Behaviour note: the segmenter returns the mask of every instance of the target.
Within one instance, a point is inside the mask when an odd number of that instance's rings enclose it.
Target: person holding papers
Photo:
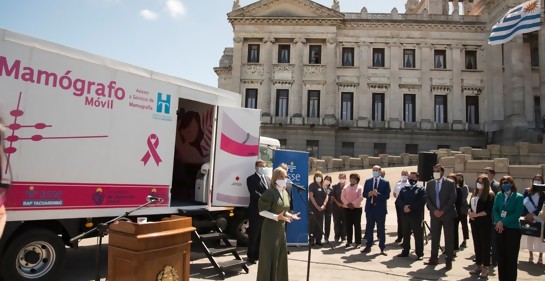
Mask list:
[[[543,234],[543,220],[538,216],[543,207],[545,199],[545,193],[537,188],[544,183],[544,179],[539,173],[532,179],[531,186],[525,190],[523,202],[525,207],[522,215],[527,222],[534,223],[540,223],[540,237],[523,235],[521,239],[521,248],[529,250],[529,261],[530,263],[534,262],[533,256],[533,252],[539,253],[537,261],[538,264],[543,264],[543,252],[545,252],[545,243],[542,242]]]

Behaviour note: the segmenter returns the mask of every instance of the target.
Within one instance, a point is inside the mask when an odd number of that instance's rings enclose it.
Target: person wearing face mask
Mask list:
[[[469,232],[467,220],[468,211],[469,207],[467,199],[469,194],[469,190],[468,186],[464,184],[463,174],[459,173],[454,175],[453,179],[456,185],[456,190],[457,196],[455,205],[456,207],[457,215],[454,219],[454,249],[459,251],[459,248],[466,248],[466,240],[469,239]],[[463,242],[459,245],[459,224],[461,224],[463,237]]]
[[[339,182],[333,186],[332,196],[330,198],[332,202],[331,207],[333,216],[334,230],[334,238],[335,242],[341,242],[346,240],[346,230],[345,221],[346,223],[345,213],[341,197],[343,188],[345,187],[346,180],[346,176],[343,172],[338,175]]]
[[[441,231],[444,230],[445,252],[446,256],[445,261],[446,265],[445,270],[452,270],[452,262],[454,255],[454,242],[453,235],[454,219],[457,215],[455,204],[457,195],[455,185],[453,181],[444,177],[444,169],[442,165],[438,164],[433,167],[433,179],[427,182],[426,187],[426,197],[427,207],[430,211],[432,240],[431,255],[429,260],[424,264],[429,265],[435,265],[439,264],[438,255]]]
[[[492,167],[485,167],[484,170],[485,174],[488,178],[490,183],[490,190],[495,194],[497,194],[500,190],[500,186],[499,182],[495,179],[496,172],[495,171]],[[492,236],[491,245],[491,266],[494,267],[497,265],[497,255],[496,244],[497,237],[495,227],[495,225],[491,225],[490,229],[491,229]]]
[[[365,207],[366,219],[366,246],[362,251],[362,253],[370,253],[374,240],[374,229],[376,223],[377,230],[377,234],[379,241],[380,254],[386,256],[385,245],[385,223],[387,212],[387,201],[390,197],[391,190],[389,182],[385,179],[381,178],[381,167],[377,165],[372,169],[373,177],[367,180],[364,185],[363,197],[367,198]]]
[[[249,221],[247,253],[247,262],[254,265],[259,256],[259,244],[263,219],[259,214],[258,205],[259,200],[263,192],[265,192],[270,184],[270,179],[265,174],[264,169],[266,166],[264,160],[258,159],[255,163],[255,173],[251,175],[247,178],[247,186],[250,196],[250,201],[248,209],[247,208]]]
[[[404,169],[401,173],[401,180],[397,182],[394,188],[392,195],[397,199],[398,195],[402,189],[409,185],[408,181],[409,175],[408,171]],[[402,228],[402,223],[401,219],[403,212],[403,208],[399,208],[397,204],[396,205],[396,212],[398,228],[397,229],[397,238],[394,243],[399,243],[401,242],[403,237]]]
[[[329,239],[331,227],[332,205],[332,203],[333,189],[331,184],[332,180],[331,176],[325,176],[323,184],[323,188],[326,194],[327,198],[327,200],[325,206],[326,206],[324,212],[324,238],[326,242],[329,242]]]
[[[545,200],[545,194],[543,191],[539,191],[536,185],[541,185],[544,183],[544,179],[539,173],[532,179],[531,186],[525,190],[523,202],[525,207],[523,213],[524,219],[532,223],[537,222],[541,223],[542,229],[544,223],[539,214],[543,207]],[[537,252],[538,254],[537,264],[543,264],[543,252],[545,252],[545,243],[542,242],[543,234],[539,237],[522,235],[521,242],[521,248],[529,250],[529,262],[533,264],[533,252]]]
[[[350,247],[352,244],[352,239],[354,234],[354,240],[356,248],[360,246],[362,241],[361,236],[361,227],[362,205],[363,198],[362,195],[363,191],[363,187],[359,184],[360,180],[360,176],[356,173],[349,174],[349,185],[343,188],[341,198],[345,208],[346,218],[346,226],[347,242],[346,247]]]
[[[418,260],[422,259],[424,254],[423,249],[424,238],[423,233],[423,221],[424,207],[426,203],[425,193],[425,189],[418,185],[418,172],[411,172],[408,177],[408,182],[406,186],[400,190],[395,203],[397,208],[401,208],[402,212],[400,215],[402,227],[403,239],[403,251],[396,257],[408,257],[410,250],[410,238],[412,232],[414,234],[415,246],[415,253]]]
[[[273,172],[270,188],[265,191],[260,198],[258,204],[259,214],[265,218],[262,225],[257,276],[257,280],[289,280],[288,272],[287,249],[285,227],[285,223],[289,223],[293,220],[299,220],[299,214],[289,214],[290,204],[289,206],[290,197],[286,190],[287,178],[287,171],[279,166]]]
[[[502,190],[496,196],[492,214],[496,232],[497,241],[497,256],[498,276],[500,281],[517,280],[517,266],[521,235],[520,224],[519,218],[522,214],[524,209],[523,198],[522,194],[517,192],[517,188],[511,176],[503,176],[500,181],[500,186]]]
[[[474,247],[475,257],[475,267],[469,273],[473,275],[479,275],[483,278],[487,278],[490,264],[490,251],[492,234],[489,230],[489,225],[492,224],[492,207],[493,209],[495,195],[491,190],[489,180],[486,175],[482,175],[477,178],[475,191],[470,200],[470,207],[468,214],[470,221]]]
[[[312,234],[311,244],[314,245],[322,246],[322,239],[324,219],[324,211],[325,211],[328,198],[324,189],[322,179],[324,178],[323,174],[319,170],[314,174],[313,181],[308,188],[310,204],[309,205],[312,214],[309,214],[309,228],[310,226],[309,234]]]

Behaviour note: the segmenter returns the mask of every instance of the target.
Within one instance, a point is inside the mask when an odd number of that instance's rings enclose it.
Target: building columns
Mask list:
[[[303,81],[304,75],[304,48],[306,41],[304,38],[297,38],[294,40],[295,46],[295,66],[293,72],[293,77],[294,81],[292,89],[294,90],[289,95],[293,94],[293,103],[292,101],[294,111],[292,112],[303,115],[304,93],[304,85]]]
[[[266,108],[267,105],[272,105],[271,98],[272,96],[271,92],[272,90],[271,86],[272,82],[273,68],[272,54],[273,50],[273,44],[275,41],[275,39],[271,37],[268,37],[263,39],[264,46],[263,55],[264,74],[263,77],[263,94],[258,94],[258,103],[261,105],[257,108]],[[267,112],[261,112],[264,113],[270,113],[272,117],[272,106],[271,107],[271,111]]]

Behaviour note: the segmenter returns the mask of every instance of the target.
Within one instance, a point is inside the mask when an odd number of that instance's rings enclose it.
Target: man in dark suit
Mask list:
[[[410,249],[410,237],[412,232],[414,234],[415,246],[415,253],[419,261],[423,258],[423,222],[424,208],[426,201],[425,189],[418,185],[418,172],[410,172],[406,186],[401,189],[398,196],[397,195],[396,205],[401,211],[399,220],[402,224],[403,244],[403,251],[396,257],[408,257]]]
[[[252,264],[255,264],[259,256],[259,247],[263,217],[259,216],[258,204],[261,194],[267,190],[270,184],[270,179],[264,174],[265,162],[260,159],[255,162],[255,173],[247,178],[247,185],[250,195],[250,201],[248,209],[249,225],[248,234],[248,238],[247,261]]]
[[[430,265],[437,265],[441,231],[443,229],[444,233],[446,261],[445,269],[448,270],[452,269],[452,261],[454,253],[454,240],[453,235],[454,219],[457,215],[455,204],[457,195],[454,182],[444,177],[444,168],[439,163],[433,167],[433,179],[428,182],[426,186],[426,200],[427,206],[430,211],[431,223],[432,242],[431,257],[425,264]]]
[[[381,255],[386,255],[385,248],[385,223],[387,211],[387,200],[389,199],[391,191],[389,182],[385,179],[381,178],[382,171],[380,166],[373,166],[373,177],[367,180],[364,185],[363,197],[367,198],[365,207],[366,219],[366,230],[365,235],[367,239],[366,246],[362,251],[362,253],[370,253],[374,238],[373,236],[375,224],[377,225],[377,233],[379,241],[379,247],[381,251]]]

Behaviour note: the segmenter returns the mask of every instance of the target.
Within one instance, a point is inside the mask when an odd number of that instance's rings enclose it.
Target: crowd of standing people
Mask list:
[[[331,222],[333,220],[333,241],[348,247],[362,248],[361,253],[370,253],[377,240],[380,255],[387,255],[385,227],[388,200],[394,201],[398,223],[395,243],[400,243],[402,250],[395,258],[409,258],[411,251],[411,237],[414,241],[416,260],[423,260],[424,252],[425,226],[431,232],[431,254],[424,264],[439,265],[439,249],[445,254],[445,270],[450,270],[458,250],[468,247],[469,234],[472,238],[475,264],[468,273],[483,278],[487,278],[491,267],[497,267],[499,280],[517,280],[517,265],[520,249],[528,249],[528,261],[543,264],[543,254],[545,247],[543,240],[544,208],[545,196],[544,187],[545,181],[541,175],[536,175],[521,195],[512,177],[507,175],[496,181],[494,170],[490,167],[485,168],[484,173],[478,176],[475,182],[466,183],[463,174],[447,173],[440,164],[433,166],[433,179],[421,186],[418,172],[402,170],[400,179],[392,188],[380,166],[373,166],[372,176],[363,182],[357,173],[346,174],[340,173],[335,183],[331,177],[320,172],[314,174],[308,188],[310,216],[309,221],[309,241],[314,248],[330,242]],[[298,218],[297,214],[289,214],[289,204],[275,208],[281,192],[269,192],[273,195],[258,197],[259,216],[269,224],[289,222]],[[267,272],[263,277],[278,274],[271,272],[287,266],[286,252],[282,250],[281,260],[270,261],[271,251],[278,257],[278,247],[271,248],[270,239],[272,228],[263,224],[261,232],[268,235],[262,235],[259,256],[259,271]],[[275,190],[285,190],[286,183],[277,180],[287,170],[279,168],[274,171],[272,181],[263,181]],[[256,261],[255,246],[249,245],[249,262]],[[256,243],[255,235],[258,231],[250,223],[250,243]],[[284,236],[281,242],[285,246],[285,229],[278,225],[277,236]],[[264,259],[270,264],[279,265],[274,267],[260,265]],[[430,225],[425,220],[425,211],[429,211]],[[362,220],[364,212],[365,227],[362,238]],[[443,247],[439,244],[443,233]],[[256,162],[256,175],[259,174],[258,167]],[[374,238],[375,230],[378,239]],[[254,249],[251,256],[250,249]]]

